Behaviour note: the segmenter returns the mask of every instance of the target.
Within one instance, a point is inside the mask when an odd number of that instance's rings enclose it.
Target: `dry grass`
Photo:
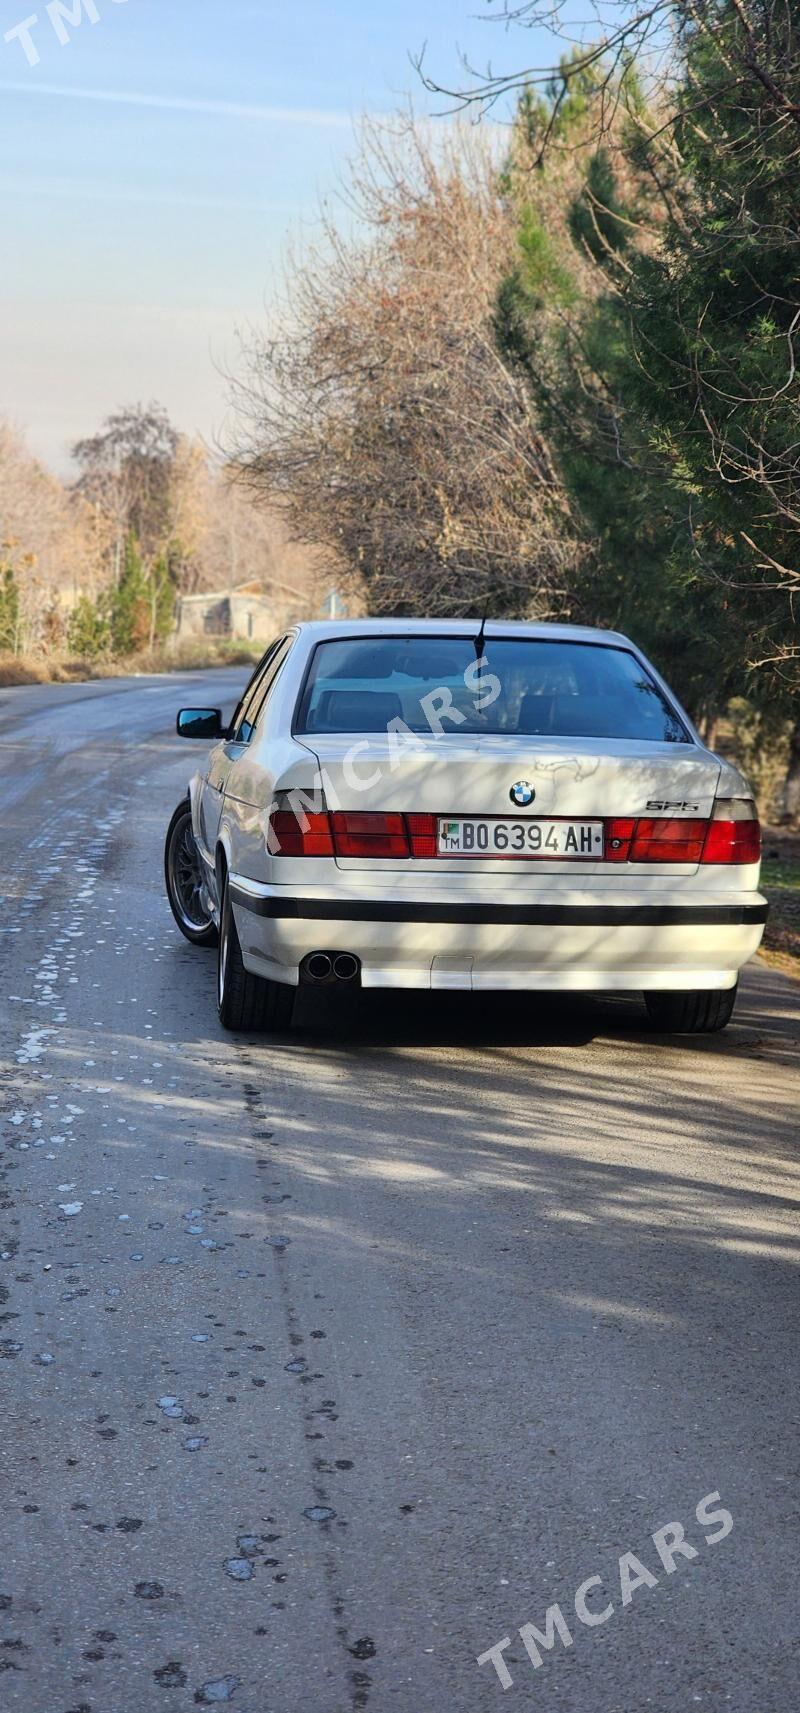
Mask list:
[[[21,686],[56,681],[53,670],[45,663],[11,655],[0,655],[0,687]]]
[[[72,657],[31,657],[0,654],[0,688],[50,683],[63,683],[139,674],[146,675],[176,671],[207,670],[220,667],[252,665],[264,651],[261,645],[242,642],[198,640],[145,652],[126,658],[104,657],[92,660],[83,660]]]

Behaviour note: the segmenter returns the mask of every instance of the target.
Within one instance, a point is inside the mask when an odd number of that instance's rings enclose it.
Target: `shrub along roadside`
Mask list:
[[[78,655],[50,656],[20,656],[0,652],[0,689],[35,684],[76,682],[137,674],[142,675],[241,666],[245,668],[255,663],[263,651],[259,644],[222,640],[215,642],[197,640],[170,647],[166,645],[115,658],[108,657],[82,658]]]

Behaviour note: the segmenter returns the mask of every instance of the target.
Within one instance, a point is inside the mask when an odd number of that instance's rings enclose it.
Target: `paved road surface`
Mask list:
[[[32,1713],[178,1713],[222,1703],[241,1713],[484,1713],[497,1707],[599,1713],[715,1709],[789,1713],[798,1705],[796,1626],[798,987],[756,965],[748,973],[735,1025],[720,1039],[660,1043],[647,1035],[637,1004],[379,996],[350,1014],[307,1008],[295,1033],[272,1043],[222,1037],[214,1018],[214,955],[190,949],[175,932],[161,891],[161,837],[195,759],[170,733],[181,701],[233,700],[240,673],[12,691],[0,694],[3,883],[2,1054],[4,1097],[0,1302],[0,1707]],[[572,1638],[532,1664],[518,1631],[559,1601]],[[666,1575],[650,1536],[677,1520],[697,1552]],[[734,1518],[726,1538],[707,1544],[694,1507],[715,1490]],[[623,1608],[617,1559],[632,1551],[650,1573]],[[475,1658],[506,1636],[510,1689]],[[575,1590],[596,1573],[587,1604],[609,1618],[591,1629],[575,1619]]]

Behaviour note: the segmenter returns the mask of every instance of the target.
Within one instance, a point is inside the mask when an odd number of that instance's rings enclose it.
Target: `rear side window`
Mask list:
[[[257,722],[290,650],[294,638],[280,638],[273,644],[257,670],[246,691],[231,727],[232,741],[244,744],[251,742]]]
[[[383,732],[389,729],[447,734],[613,738],[649,742],[689,743],[692,739],[656,683],[630,650],[615,646],[533,638],[488,638],[480,666],[470,637],[394,636],[330,640],[317,646],[302,696],[296,729],[309,735]]]
[[[253,726],[249,717],[276,655],[284,639],[280,638],[271,644],[259,663],[249,681],[232,719],[228,735],[229,741],[246,742],[252,734]]]
[[[268,669],[258,688],[258,692],[248,710],[249,724],[249,737],[253,734],[293,645],[294,637],[283,639],[278,649],[272,658]]]

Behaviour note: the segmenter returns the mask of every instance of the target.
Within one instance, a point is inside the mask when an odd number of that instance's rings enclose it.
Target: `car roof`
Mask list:
[[[301,622],[295,630],[306,639],[313,642],[365,636],[418,635],[475,637],[481,626],[481,616],[467,619],[433,618],[359,618]],[[633,646],[627,636],[609,630],[568,624],[495,619],[486,621],[484,633],[487,640],[509,637],[529,638],[550,641],[577,641],[612,646]]]

